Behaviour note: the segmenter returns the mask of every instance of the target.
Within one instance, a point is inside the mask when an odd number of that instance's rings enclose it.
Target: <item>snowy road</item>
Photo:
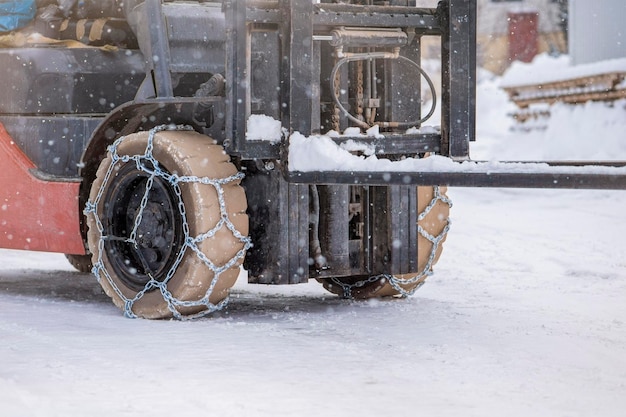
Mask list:
[[[227,311],[193,322],[129,320],[103,296],[92,277],[71,272],[63,256],[1,250],[0,255],[0,416],[168,416],[173,415],[248,416],[622,416],[626,407],[626,217],[626,192],[482,189],[453,189],[453,226],[434,277],[409,300],[350,302],[328,296],[317,283],[292,287],[257,287],[238,282]]]

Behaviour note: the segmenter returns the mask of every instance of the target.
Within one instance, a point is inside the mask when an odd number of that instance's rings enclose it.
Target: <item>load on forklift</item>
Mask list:
[[[523,170],[507,164],[483,164],[469,161],[469,143],[475,139],[476,0],[443,0],[435,8],[419,8],[411,0],[323,1],[270,0],[176,1],[146,0],[61,2],[38,0],[39,14],[29,26],[0,36],[0,63],[5,80],[0,86],[0,155],[5,164],[0,172],[0,247],[64,253],[78,270],[94,272],[107,295],[131,318],[197,317],[222,308],[243,265],[252,284],[295,284],[317,279],[327,290],[342,297],[408,296],[423,284],[440,255],[449,226],[450,203],[444,186],[474,186],[626,188],[625,170],[600,164],[529,164]],[[372,154],[393,164],[414,158],[419,169],[329,169],[324,160],[313,161],[304,169],[296,163],[296,137],[330,142],[329,151],[346,150],[355,155]],[[441,37],[441,128],[420,129],[435,110],[433,82],[420,64],[423,36]],[[422,109],[421,88],[433,89],[433,103]],[[432,155],[448,158],[449,164],[418,164]]]

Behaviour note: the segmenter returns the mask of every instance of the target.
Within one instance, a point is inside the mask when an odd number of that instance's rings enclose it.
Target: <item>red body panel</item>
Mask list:
[[[14,142],[0,123],[0,247],[14,249],[56,252],[71,254],[86,254],[80,231],[80,210],[78,200],[80,183],[76,182],[55,182],[42,180],[32,175],[31,170],[36,167]]]

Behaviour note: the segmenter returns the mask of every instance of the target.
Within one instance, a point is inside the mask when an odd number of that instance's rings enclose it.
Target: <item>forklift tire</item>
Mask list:
[[[166,318],[174,316],[173,307],[181,316],[194,315],[207,310],[209,306],[197,302],[208,296],[209,303],[216,305],[227,297],[238,276],[243,257],[221,273],[211,290],[215,272],[206,260],[216,267],[224,266],[244,250],[245,243],[226,227],[216,227],[222,218],[217,187],[197,181],[179,182],[177,188],[163,177],[155,176],[146,202],[145,191],[150,175],[143,170],[138,169],[135,161],[114,160],[110,152],[100,165],[90,192],[90,202],[96,202],[95,213],[87,216],[89,248],[92,254],[92,262],[100,267],[97,273],[102,288],[118,307],[141,318]],[[196,178],[227,179],[239,172],[223,148],[208,137],[192,131],[161,131],[154,134],[152,155],[161,170],[180,177],[189,176]],[[245,237],[248,233],[247,199],[238,179],[221,184],[227,214],[234,227]],[[119,157],[146,155],[149,142],[149,132],[139,132],[127,136],[117,146],[116,152]],[[169,275],[166,287],[168,298],[162,294],[163,289],[149,286],[150,276],[161,284]],[[202,235],[209,236],[196,242],[197,252],[186,245],[186,239],[192,239]],[[127,243],[134,230],[135,244]],[[141,220],[137,226],[136,212],[141,214]],[[102,231],[98,227],[96,216],[101,221]],[[214,235],[208,232],[216,228]]]
[[[87,273],[91,272],[92,268],[92,260],[91,255],[81,255],[65,254],[66,258],[73,267],[78,271],[82,273]]]
[[[345,297],[347,296],[344,289],[345,285],[350,287],[349,298],[364,299],[404,295],[392,285],[386,277],[381,276],[377,279],[369,279],[361,277],[345,277],[319,280],[327,291]],[[442,245],[445,240],[445,234],[437,246],[418,232],[417,252],[418,260],[418,270],[414,272],[395,276],[395,281],[402,289],[404,294],[411,293],[422,285],[431,271],[427,269],[432,251],[435,250],[434,256],[430,268],[438,261],[442,251]],[[449,224],[449,218],[450,204],[444,200],[438,199],[430,211],[417,223],[429,234],[435,237],[441,235]],[[435,197],[435,187],[421,186],[417,188],[417,202],[418,213],[423,213]],[[446,187],[440,186],[439,190],[441,195],[447,199],[446,192]],[[402,281],[411,281],[407,284],[403,284]]]

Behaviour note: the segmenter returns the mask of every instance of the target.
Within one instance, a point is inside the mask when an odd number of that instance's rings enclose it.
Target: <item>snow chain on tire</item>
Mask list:
[[[374,297],[395,296],[407,297],[414,294],[425,282],[426,278],[433,274],[433,265],[437,262],[442,250],[442,245],[450,228],[451,221],[448,216],[452,203],[445,193],[446,187],[435,186],[431,187],[419,186],[418,191],[418,209],[417,230],[419,235],[418,239],[418,271],[411,273],[396,276],[388,274],[381,274],[359,280],[348,278],[338,278],[320,279],[325,288],[329,291],[348,299],[365,299]],[[422,209],[419,196],[423,193],[427,195],[432,190],[429,202]],[[426,253],[423,248],[430,244],[430,250]]]
[[[172,316],[177,319],[186,319],[200,317],[224,308],[228,301],[228,290],[234,281],[246,252],[252,245],[247,234],[247,217],[243,206],[244,223],[240,218],[237,222],[230,218],[225,197],[225,187],[237,186],[244,175],[240,172],[221,178],[201,177],[166,171],[161,163],[153,154],[156,133],[167,131],[181,131],[185,135],[194,135],[193,129],[187,126],[158,126],[149,131],[144,154],[126,155],[117,151],[127,137],[118,138],[108,149],[111,163],[98,171],[98,178],[103,177],[98,189],[93,188],[84,211],[92,234],[95,238],[90,238],[90,246],[95,245],[92,271],[109,296],[123,309],[126,316],[134,318],[139,316],[153,318]],[[105,242],[115,240],[124,242],[135,248],[139,245],[137,231],[144,215],[148,215],[146,205],[153,186],[157,180],[169,185],[174,192],[173,200],[178,209],[177,218],[182,219],[182,235],[177,253],[171,255],[172,260],[158,280],[149,268],[146,273],[148,281],[143,288],[132,291],[120,284],[120,279],[112,276],[105,263],[110,264],[111,259],[104,260]],[[146,178],[145,190],[134,218],[132,228],[128,236],[106,236],[105,222],[98,213],[108,202],[101,200],[120,167],[133,163],[137,172]],[[190,234],[190,224],[198,213],[187,213],[182,187],[214,187],[219,207],[214,226],[195,235]],[[209,270],[203,276],[209,276],[210,283],[187,282],[193,279],[185,275],[188,271],[184,269],[178,274],[185,281],[183,286],[186,291],[184,299],[177,298],[169,287],[179,268],[191,268],[185,262],[198,270],[198,262]],[[208,256],[206,246],[216,245],[208,240],[217,234],[226,235],[230,241],[227,249],[222,250],[221,254],[234,252],[234,256],[224,260]],[[167,305],[158,309],[137,315],[133,308],[144,297],[154,297],[158,292]],[[228,273],[226,289],[220,288],[219,294],[215,295],[216,287],[225,273]],[[242,188],[236,197],[246,203]],[[201,277],[194,276],[193,280],[203,281]],[[242,232],[234,225],[239,222],[239,229],[246,229]],[[220,301],[211,301],[212,295]],[[225,156],[226,163],[232,165]],[[200,291],[199,297],[194,291]]]

